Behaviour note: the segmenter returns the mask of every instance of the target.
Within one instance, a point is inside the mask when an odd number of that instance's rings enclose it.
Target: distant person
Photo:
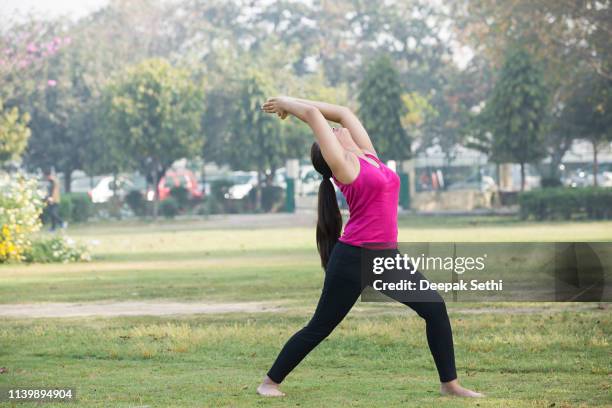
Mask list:
[[[62,228],[66,228],[67,223],[62,220],[59,214],[60,193],[60,189],[59,182],[55,176],[49,171],[45,171],[44,175],[48,182],[48,190],[46,200],[46,209],[47,213],[51,220],[51,226],[50,231],[55,231],[58,226]]]
[[[311,148],[311,160],[314,167],[323,177],[319,190],[316,236],[317,246],[325,273],[323,288],[317,307],[309,323],[288,340],[257,390],[263,396],[284,396],[278,386],[292,370],[318,345],[329,335],[348,313],[362,292],[361,275],[361,250],[369,244],[390,243],[396,248],[398,230],[397,217],[400,183],[399,176],[379,159],[369,136],[359,119],[345,107],[326,103],[287,97],[269,98],[262,107],[265,112],[277,115],[283,119],[291,114],[309,125],[316,139]],[[462,387],[457,379],[451,324],[443,298],[435,291],[430,291],[430,302],[403,302],[425,320],[427,341],[439,375],[441,394],[468,397],[481,397],[481,394]],[[341,236],[342,218],[339,210],[332,179],[344,195],[348,204],[350,218]],[[341,124],[343,128],[331,128],[327,120]],[[424,279],[420,273],[416,272],[420,279]]]

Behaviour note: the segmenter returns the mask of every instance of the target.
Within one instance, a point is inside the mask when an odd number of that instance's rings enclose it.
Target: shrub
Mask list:
[[[284,203],[285,195],[284,189],[281,186],[265,185],[261,188],[261,212],[275,212],[282,208]],[[256,207],[256,188],[253,188],[249,193],[248,197],[249,203],[248,203],[251,210]]]
[[[64,220],[77,223],[82,222],[86,222],[92,215],[94,206],[89,196],[85,193],[67,193],[62,195],[59,205],[59,209],[60,215]]]
[[[30,235],[41,228],[40,217],[43,205],[43,193],[38,190],[36,179],[30,179],[21,174],[10,176],[5,174],[0,176],[0,263],[7,262],[18,262],[24,260],[24,253],[31,247]]]
[[[587,188],[549,188],[521,193],[519,197],[520,209],[520,215],[523,220],[532,217],[538,220],[561,219],[570,219],[575,216],[579,216],[590,219],[608,219],[612,218],[612,188],[598,188],[591,187]]]
[[[562,187],[562,183],[559,177],[543,177],[541,180],[541,187],[544,188],[558,187]]]
[[[34,240],[31,245],[25,253],[24,260],[28,262],[37,262],[42,263],[59,262],[68,263],[66,262],[90,261],[91,257],[87,247],[78,243],[72,239],[63,235],[55,235],[55,236]]]
[[[189,207],[190,201],[190,193],[188,189],[183,186],[175,186],[170,191],[170,196],[175,199],[178,207],[180,211],[183,211]]]
[[[270,212],[271,211],[275,212],[283,208],[285,197],[285,192],[283,188],[278,186],[264,186],[262,189],[262,210],[266,212]]]
[[[209,195],[205,197],[204,204],[201,208],[201,213],[206,214],[217,214],[229,212],[230,208],[229,207],[228,201],[225,197],[233,183],[232,181],[223,179],[212,181]]]
[[[145,199],[143,195],[140,191],[136,190],[132,190],[125,196],[125,201],[134,214],[138,216],[143,216],[146,212],[146,203]]]
[[[71,193],[70,198],[73,204],[72,207],[72,211],[70,219],[74,222],[85,222],[92,216],[93,212],[93,204],[89,196],[85,193]]]
[[[171,218],[175,217],[178,213],[179,208],[176,200],[172,197],[168,197],[168,198],[161,202],[160,204],[160,208],[161,214],[167,218]]]

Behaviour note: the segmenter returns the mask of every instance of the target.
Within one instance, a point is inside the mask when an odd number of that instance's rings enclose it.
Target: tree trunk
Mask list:
[[[500,163],[495,163],[495,168],[497,183],[497,189],[500,190],[501,190],[501,171],[500,167],[501,167]]]
[[[558,153],[560,152],[553,152],[551,155],[551,159],[549,169],[549,178],[554,179],[552,178],[559,179],[560,179],[559,165],[561,164],[562,157],[563,156]]]
[[[159,183],[165,172],[165,170],[160,171],[156,170],[154,170],[154,187],[153,185],[154,191],[153,216],[154,220],[157,220],[159,212],[159,205],[160,201],[159,190]]]
[[[596,141],[592,141],[593,147],[593,178],[594,176],[593,182],[593,186],[596,187],[598,186],[597,178],[598,170],[598,146]]]
[[[263,170],[259,169],[258,168],[257,174],[257,178],[258,180],[256,188],[255,208],[256,212],[260,212],[262,208],[262,194],[263,174]]]
[[[120,220],[121,218],[120,204],[119,202],[117,188],[117,172],[113,172],[113,182],[112,190],[113,194],[110,200],[112,210],[111,210],[115,215],[116,218]]]
[[[521,183],[521,190],[519,191],[523,192],[525,189],[525,163],[520,162]]]
[[[202,164],[200,181],[202,186],[202,197],[207,200],[206,193],[206,172],[205,168],[206,164],[206,159],[202,158]]]
[[[70,193],[71,191],[72,170],[64,170],[64,175],[63,173],[64,181],[64,189],[65,193]]]

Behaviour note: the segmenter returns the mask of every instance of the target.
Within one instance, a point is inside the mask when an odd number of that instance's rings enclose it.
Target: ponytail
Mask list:
[[[325,268],[329,259],[332,250],[340,235],[342,227],[342,218],[337,202],[335,190],[331,180],[332,174],[331,170],[322,155],[318,144],[316,142],[312,144],[311,153],[311,160],[314,167],[323,177],[318,193],[318,212],[316,232],[316,236],[317,248],[320,255],[322,268]]]

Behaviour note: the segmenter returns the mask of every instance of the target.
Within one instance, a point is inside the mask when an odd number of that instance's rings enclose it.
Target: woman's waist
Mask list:
[[[346,243],[362,246],[362,243],[384,244],[389,243],[396,243],[398,234],[397,222],[385,224],[379,223],[369,224],[365,223],[355,224],[347,223],[340,240]]]
[[[350,215],[347,223],[345,227],[345,231],[364,231],[364,233],[371,230],[371,233],[376,235],[385,234],[392,234],[394,231],[397,232],[397,212],[390,214],[378,214],[365,216],[361,215]]]

